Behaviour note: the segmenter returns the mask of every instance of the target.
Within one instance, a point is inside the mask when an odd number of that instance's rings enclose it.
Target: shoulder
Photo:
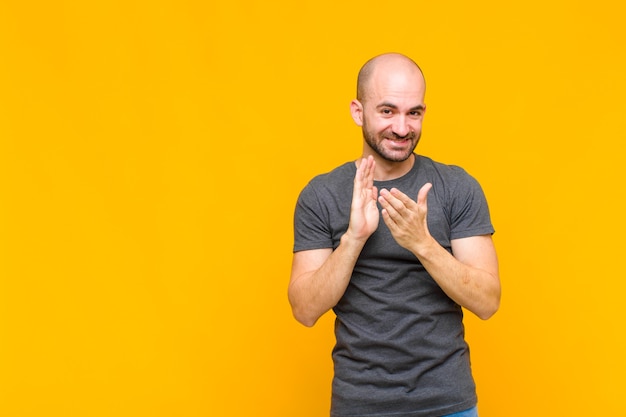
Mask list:
[[[469,176],[466,170],[458,165],[448,164],[436,161],[428,157],[420,155],[417,155],[418,162],[423,169],[426,171],[434,172],[440,175],[450,177],[458,177]]]
[[[433,181],[433,187],[439,185],[448,189],[459,189],[473,188],[479,185],[476,179],[463,168],[457,165],[443,163],[435,161],[430,158],[423,156],[418,156],[418,159],[423,175],[427,176],[429,181]]]
[[[356,171],[356,165],[352,162],[347,162],[332,170],[332,171],[320,174],[312,178],[304,188],[303,192],[315,190],[319,192],[324,190],[329,191],[341,190],[345,191],[347,186],[352,186],[352,185]]]
[[[333,207],[339,205],[343,206],[346,200],[351,201],[352,192],[354,177],[356,170],[354,163],[347,162],[326,173],[320,174],[312,178],[301,191],[298,197],[297,203],[297,207],[301,209],[308,208],[309,211],[316,212],[318,216],[320,212],[328,210],[328,207]]]
[[[426,181],[430,181],[433,185],[434,194],[439,196],[439,197],[448,210],[459,210],[461,213],[469,207],[486,207],[486,198],[479,182],[463,168],[457,165],[446,164],[434,161],[430,158],[422,157],[419,162],[423,164],[423,169]]]

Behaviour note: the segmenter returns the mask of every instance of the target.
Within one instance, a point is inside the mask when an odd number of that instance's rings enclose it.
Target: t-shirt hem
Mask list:
[[[306,250],[324,249],[328,249],[328,248],[332,249],[333,247],[332,243],[327,241],[309,241],[311,242],[306,242],[306,244],[300,244],[294,245],[293,250],[293,252],[305,251]]]
[[[483,227],[481,228],[476,228],[468,230],[457,231],[453,231],[450,236],[451,240],[484,235],[492,235],[496,232],[493,227]]]
[[[330,413],[330,417],[439,417],[464,411],[477,406],[477,402],[474,398],[473,400],[467,401],[443,408],[426,410],[422,410],[410,412],[377,413],[359,414],[344,414]]]

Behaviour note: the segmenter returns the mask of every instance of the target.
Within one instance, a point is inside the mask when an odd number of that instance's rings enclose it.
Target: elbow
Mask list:
[[[317,322],[317,318],[310,317],[303,314],[299,314],[294,311],[293,313],[294,317],[298,322],[306,327],[310,328],[314,326]]]
[[[476,311],[475,314],[482,320],[487,320],[491,318],[499,309],[500,305],[500,297],[498,296],[491,302],[479,311]]]
[[[293,302],[291,302],[292,312],[293,316],[298,322],[306,327],[310,328],[314,326],[318,320],[320,316],[314,314],[311,310],[304,307]]]
[[[313,327],[316,323],[320,316],[313,313],[310,308],[307,308],[300,303],[293,299],[291,292],[289,294],[289,300],[291,307],[293,317],[301,324],[308,328]]]
[[[487,320],[491,318],[497,311],[497,309],[493,309],[491,310],[485,310],[475,314],[479,317],[482,320]]]
[[[486,294],[486,298],[484,298],[484,301],[478,310],[474,312],[481,320],[487,320],[491,318],[500,308],[502,289],[498,278],[496,281],[496,285],[492,286]]]

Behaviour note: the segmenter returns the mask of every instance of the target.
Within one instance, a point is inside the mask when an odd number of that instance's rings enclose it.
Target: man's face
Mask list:
[[[370,148],[384,159],[391,162],[402,162],[409,158],[415,149],[421,136],[421,130],[422,110],[416,110],[412,111],[407,115],[399,115],[394,109],[383,106],[384,108],[371,113],[364,110],[362,129],[364,140]]]
[[[385,160],[393,162],[402,162],[409,158],[418,144],[421,134],[423,116],[425,111],[423,79],[420,74],[401,73],[395,74],[387,73],[372,79],[369,85],[368,94],[359,102],[355,103],[361,114],[357,116],[357,123],[361,124],[365,143],[378,155]]]

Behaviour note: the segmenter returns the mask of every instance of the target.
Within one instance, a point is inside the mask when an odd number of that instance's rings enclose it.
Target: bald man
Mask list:
[[[336,315],[331,417],[385,416],[402,417],[477,416],[477,397],[470,366],[469,349],[464,337],[462,306],[482,319],[490,318],[499,308],[501,290],[496,252],[491,237],[494,232],[486,199],[478,182],[460,167],[440,163],[414,152],[420,138],[425,110],[425,79],[418,65],[408,57],[393,53],[373,57],[360,70],[357,81],[357,98],[350,103],[351,116],[363,132],[363,150],[360,158],[312,179],[300,193],[295,210],[293,261],[288,293],[294,317],[305,326],[313,326],[322,315],[332,309]]]

